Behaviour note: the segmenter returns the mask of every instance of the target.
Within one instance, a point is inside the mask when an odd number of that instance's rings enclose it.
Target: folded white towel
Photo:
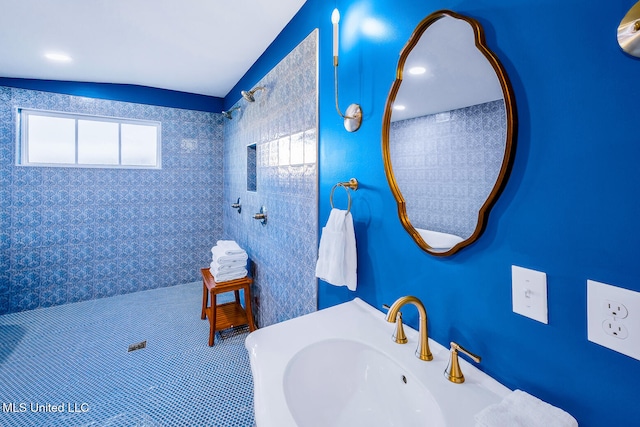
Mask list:
[[[577,427],[578,424],[574,417],[563,410],[547,403],[521,390],[515,390],[504,398],[499,404],[490,405],[475,415],[476,427],[502,427],[506,426],[513,427]]]
[[[226,254],[225,248],[220,246],[215,246],[211,249],[212,255],[213,260],[219,264],[224,264],[237,261],[248,261],[248,255],[244,250],[242,253],[230,255]]]
[[[210,264],[211,271],[215,271],[220,272],[229,271],[235,269],[240,269],[245,268],[247,264],[246,260],[236,260],[238,261],[233,261],[221,264],[216,261],[212,261]]]
[[[209,269],[211,271],[211,275],[216,278],[216,282],[223,282],[229,280],[235,279],[239,279],[247,275],[247,268],[240,268],[236,270],[217,271]]]
[[[240,279],[245,277],[249,274],[246,268],[243,268],[238,271],[226,272],[215,274],[212,270],[211,273],[215,279],[217,283],[223,282]]]
[[[355,235],[352,216],[350,212],[333,208],[330,214],[329,218],[325,227],[323,227],[319,248],[319,253],[316,268],[316,276],[333,285],[340,286],[347,286],[351,291],[355,291],[357,284],[357,259]]]
[[[225,255],[234,255],[243,254],[246,252],[233,240],[217,240],[216,246],[224,248]]]

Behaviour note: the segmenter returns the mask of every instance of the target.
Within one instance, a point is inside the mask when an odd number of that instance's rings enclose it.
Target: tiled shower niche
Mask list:
[[[105,297],[199,280],[199,268],[210,264],[210,248],[222,234],[222,118],[220,114],[103,100],[0,86],[0,242],[2,250],[0,272],[0,314]],[[162,128],[162,170],[15,166],[17,107],[106,116],[160,121]]]
[[[318,243],[317,164],[317,30],[315,30],[254,86],[264,86],[265,90],[255,92],[255,103],[249,103],[238,95],[240,110],[224,122],[224,193],[223,212],[225,237],[234,239],[247,250],[255,266],[254,305],[258,326],[262,327],[317,310],[317,281],[314,274]],[[256,174],[255,191],[247,191],[247,147],[256,144]],[[263,225],[252,217],[262,206],[267,207],[267,223]],[[241,198],[242,210],[240,214],[230,205]]]

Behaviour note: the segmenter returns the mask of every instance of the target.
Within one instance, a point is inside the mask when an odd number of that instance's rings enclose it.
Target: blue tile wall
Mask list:
[[[315,275],[318,239],[317,168],[317,30],[313,32],[255,85],[264,86],[267,90],[256,92],[254,104],[241,99],[237,103],[242,110],[234,112],[233,119],[224,121],[224,234],[234,239],[248,251],[255,266],[255,283],[253,291],[257,324],[261,327],[315,311],[317,307],[317,282]],[[247,191],[247,146],[255,143],[257,147],[256,165],[257,173],[257,191]],[[251,217],[264,205],[267,209],[268,220],[265,226]],[[242,203],[241,215],[230,206],[239,196]]]
[[[111,296],[198,280],[199,267],[209,264],[209,248],[222,234],[222,155],[223,135],[221,114],[104,100],[22,89],[0,87],[0,243],[2,249],[0,275],[0,314]],[[149,170],[14,166],[18,107],[158,121],[162,122],[162,170]]]
[[[450,111],[449,121],[436,120],[436,114],[394,122],[390,126],[390,152],[393,163],[394,176],[406,202],[407,215],[414,227],[449,233],[468,238],[477,226],[478,212],[495,185],[504,158],[506,120],[503,100],[498,100]]]

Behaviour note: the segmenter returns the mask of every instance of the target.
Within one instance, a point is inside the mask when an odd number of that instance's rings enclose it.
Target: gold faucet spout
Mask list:
[[[419,314],[419,342],[416,351],[416,356],[422,360],[429,361],[433,359],[433,357],[428,344],[428,323],[426,310],[422,302],[417,298],[413,296],[404,296],[396,300],[389,309],[386,318],[387,321],[391,323],[395,322],[399,311],[405,304],[411,303],[417,307]]]

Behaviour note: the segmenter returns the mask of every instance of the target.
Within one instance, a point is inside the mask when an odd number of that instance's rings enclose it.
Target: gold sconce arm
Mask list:
[[[360,128],[362,121],[362,110],[359,104],[351,104],[347,107],[346,114],[342,113],[339,106],[338,72],[338,62],[337,57],[334,57],[334,66],[335,100],[335,106],[338,113],[344,120],[344,126],[347,131],[354,132]]]

